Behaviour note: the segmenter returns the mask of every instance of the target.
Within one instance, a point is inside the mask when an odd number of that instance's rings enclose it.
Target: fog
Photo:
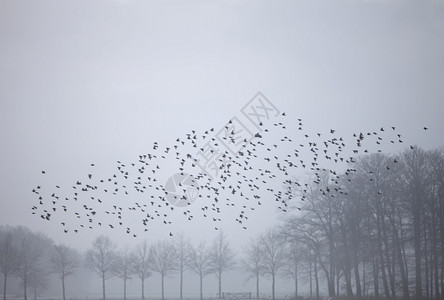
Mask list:
[[[256,1],[86,1],[26,1],[6,0],[0,2],[0,165],[0,226],[25,226],[77,251],[82,258],[98,236],[103,234],[122,247],[134,248],[145,239],[150,245],[161,240],[172,240],[182,233],[196,246],[204,239],[210,245],[220,231],[224,231],[239,263],[249,241],[304,211],[300,191],[285,202],[275,201],[277,191],[286,192],[285,180],[306,182],[319,167],[343,174],[351,167],[346,160],[380,152],[386,155],[401,156],[406,150],[432,152],[443,148],[444,112],[444,5],[437,1],[280,1],[276,2]],[[229,120],[244,126],[255,146],[247,145],[244,150],[256,151],[247,171],[234,164],[225,191],[215,178],[211,184],[220,190],[219,202],[204,202],[214,200],[214,189],[201,189],[193,204],[180,207],[161,200],[167,180],[180,171],[180,159],[198,158],[198,153],[212,137],[217,140],[221,151],[229,151],[229,140],[224,146],[222,136],[229,137]],[[97,275],[85,269],[76,273],[67,284],[67,295],[101,296],[101,281]],[[224,276],[224,292],[255,292],[255,281],[236,268]],[[341,163],[324,157],[321,147],[328,140],[332,156],[338,148],[332,138],[343,139]],[[184,297],[199,297],[198,277],[189,273],[186,278]],[[146,282],[147,297],[160,297],[160,277],[154,273]],[[280,278],[276,287],[278,297],[291,296],[294,291],[292,279]],[[216,297],[218,285],[215,274],[205,277],[204,297]],[[178,297],[178,275],[174,274],[167,281],[167,298]],[[154,185],[144,193],[138,192],[134,185],[144,164],[147,168],[142,186]],[[121,296],[121,281],[113,277],[107,285],[108,295]],[[275,155],[286,171],[273,165],[271,179],[261,175]],[[134,204],[147,205],[153,217],[146,227],[141,221],[147,216]],[[129,284],[128,296],[139,297],[139,280],[133,279]],[[264,276],[261,290],[266,298],[271,295],[270,276]],[[42,295],[60,298],[57,280]],[[200,171],[187,159],[183,172],[198,176]],[[295,148],[300,152],[291,168],[284,163],[287,154],[294,154]],[[116,215],[109,214],[115,205],[124,209],[120,227]],[[139,155],[157,154],[149,168]],[[353,134],[368,133],[360,149]],[[300,280],[301,295],[308,295],[308,281]],[[11,279],[11,289],[21,293],[19,279]],[[267,103],[270,114],[258,107],[258,98]],[[57,211],[52,211],[53,192],[58,196]],[[261,118],[249,114],[252,107],[260,110]],[[249,191],[248,179],[258,186],[257,191]],[[245,206],[248,219],[237,222]],[[152,200],[159,206],[160,217],[154,214]],[[97,214],[86,217],[85,204]],[[81,193],[88,183],[99,188]],[[228,156],[245,164],[237,155],[238,149]],[[197,135],[195,147],[186,134]],[[327,284],[321,283],[322,294],[328,295]],[[82,195],[75,199],[73,187],[77,187]],[[112,195],[115,181],[120,190]],[[312,166],[315,152],[321,156]],[[291,207],[282,211],[283,203]],[[208,214],[201,209],[209,205]],[[68,211],[64,214],[62,200]],[[43,218],[50,212],[50,220]]]

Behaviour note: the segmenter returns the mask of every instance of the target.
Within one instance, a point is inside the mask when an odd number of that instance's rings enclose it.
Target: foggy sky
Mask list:
[[[31,207],[35,200],[30,191],[37,185],[69,185],[86,174],[90,163],[95,163],[104,175],[115,170],[117,160],[131,162],[151,148],[154,141],[167,145],[193,129],[201,131],[221,127],[232,117],[259,91],[291,119],[303,118],[306,131],[325,132],[332,128],[346,135],[354,131],[374,130],[384,126],[397,126],[408,143],[431,149],[443,146],[444,114],[444,6],[441,1],[210,1],[42,1],[2,0],[0,4],[0,188],[0,225],[25,225],[45,233],[56,241],[85,251],[98,232],[84,232],[68,239],[59,226],[31,215]],[[238,250],[244,241],[276,223],[273,204],[266,204],[251,217],[249,231],[240,231],[234,222],[224,222],[223,228]],[[196,241],[201,238],[214,239],[213,224],[182,222],[173,231],[182,231]],[[166,238],[169,230],[159,226],[150,233],[149,239]],[[104,230],[111,238],[133,244],[135,239]],[[46,170],[48,175],[42,183],[41,170]],[[422,130],[423,125],[431,128],[426,135]],[[386,151],[399,151],[404,147],[392,148]]]

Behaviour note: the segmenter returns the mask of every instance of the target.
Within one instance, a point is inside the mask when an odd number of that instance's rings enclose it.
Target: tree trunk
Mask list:
[[[415,299],[422,299],[422,276],[421,255],[420,224],[420,214],[419,216],[420,211],[415,206],[413,214],[413,220],[414,242],[415,264]]]
[[[391,247],[389,246],[386,225],[383,217],[382,216],[381,221],[382,239],[384,247],[384,251],[381,250],[383,254],[386,258],[387,269],[387,273],[388,281],[386,278],[387,282],[387,290],[388,294],[385,295],[388,297],[395,297],[395,291],[394,274],[393,274],[391,269],[392,263],[390,257],[389,251]],[[388,209],[385,207],[381,210],[384,211]]]
[[[219,287],[219,298],[222,298],[222,290],[221,292],[222,288],[222,273],[223,272],[219,271],[218,281]]]
[[[203,278],[201,274],[200,276],[200,300],[204,299],[203,298]]]
[[[183,299],[183,266],[181,266],[180,271],[180,299]]]
[[[393,229],[394,245],[394,249],[392,250],[396,251],[396,255],[398,259],[399,268],[401,276],[401,282],[403,297],[403,299],[408,300],[409,296],[408,281],[406,275],[406,271],[404,267],[404,263],[402,253],[402,249],[397,227],[395,221],[395,217],[394,215],[390,218]],[[395,210],[393,202],[392,204],[392,210],[395,215]],[[395,262],[392,263],[395,264]]]
[[[316,295],[316,299],[319,299],[320,297],[319,284],[319,280],[317,266],[316,255],[314,258],[314,266],[315,282],[315,287]]]
[[[272,300],[275,300],[275,274],[272,274]]]
[[[426,299],[430,299],[430,293],[429,274],[429,266],[428,253],[428,249],[427,236],[424,240],[424,247],[422,253],[423,251],[424,257],[424,273],[425,285],[424,290],[425,288],[425,293]],[[424,234],[426,234],[425,231]]]
[[[336,275],[334,263],[335,259],[335,254],[334,243],[332,235],[333,230],[331,226],[330,224],[329,245],[329,271],[328,290],[330,298],[335,296],[335,275]]]
[[[354,272],[354,276],[355,286],[356,291],[355,292],[357,297],[361,297],[362,294],[361,281],[359,269],[359,258],[358,254],[361,246],[361,237],[360,224],[362,220],[359,213],[362,211],[359,200],[358,202],[354,202],[354,211],[352,220],[351,233],[351,241],[352,245],[351,249],[352,253],[352,257],[351,259]]]
[[[334,297],[335,293],[335,279],[333,274],[333,276],[329,275],[327,278],[328,293],[329,297]]]
[[[259,274],[256,274],[256,298],[259,299]]]
[[[296,277],[294,282],[295,286],[294,289],[295,287],[295,299],[297,297],[298,293],[298,284],[297,279]]]
[[[354,261],[354,273],[355,277],[356,295],[357,297],[361,297],[362,293],[361,288],[361,281],[359,271],[359,264],[357,255],[356,253],[353,259]]]
[[[298,271],[298,267],[296,263],[295,265],[295,271],[294,269],[295,275],[294,273],[295,277],[294,279],[295,281],[294,280],[295,285],[295,297],[297,297],[298,293],[298,275],[297,277]]]
[[[63,275],[62,276],[62,294],[63,300],[64,300],[66,299],[65,294],[65,282],[64,278],[65,279]]]
[[[126,300],[126,278],[124,278],[124,300]]]
[[[103,300],[106,300],[105,291],[105,277],[103,274],[102,279],[102,288],[103,296]]]
[[[340,276],[339,272],[340,272],[339,268],[336,268],[336,286],[335,290],[338,294],[339,296],[340,284]]]
[[[162,273],[161,278],[161,299],[164,300],[164,277],[165,277]]]
[[[6,300],[6,296],[7,280],[7,274],[5,271],[4,278],[4,283],[3,296],[3,300]]]
[[[310,280],[309,278],[310,294],[310,299],[314,298],[313,297],[313,290],[312,273],[312,266],[311,255],[309,251],[309,276]]]
[[[404,267],[404,263],[403,259],[401,246],[399,240],[397,233],[394,234],[396,234],[398,254],[399,266],[400,271],[401,275],[402,285],[403,294],[403,298],[407,300],[409,297],[409,293],[408,280],[406,274],[405,268]]]
[[[433,252],[434,262],[435,262],[433,267],[434,269],[434,280],[435,296],[438,300],[440,298],[441,292],[440,294],[439,275],[439,259],[437,243],[436,238],[436,228],[435,220],[433,220],[433,239],[434,247]]]
[[[27,277],[25,273],[24,280],[24,300],[27,300]]]
[[[372,263],[373,267],[373,275],[374,287],[374,291],[375,297],[379,297],[379,282],[378,273],[379,273],[378,266],[378,256],[375,256]]]
[[[367,295],[367,291],[366,274],[366,263],[364,262],[363,261],[362,266],[362,296],[366,296]]]
[[[342,221],[341,224],[341,230],[344,248],[345,260],[345,264],[344,273],[346,285],[346,292],[347,296],[352,297],[353,295],[352,285],[351,280],[352,280],[351,271],[351,265],[352,265],[350,252],[347,234],[345,227],[345,226]],[[339,287],[337,287],[337,293],[339,296]]]
[[[405,242],[406,240],[402,224],[402,217],[400,212],[398,212],[398,220],[399,224],[400,242],[401,252],[403,262],[404,260],[405,277],[406,281],[406,286],[408,286],[409,280],[408,262],[405,249]],[[407,290],[408,292],[408,287]]]
[[[379,204],[378,206],[377,213],[377,232],[379,259],[380,266],[383,284],[385,296],[388,297],[390,296],[386,272],[385,273],[384,256],[383,250],[382,235],[382,230],[381,225],[382,221],[381,219],[382,217],[381,212],[382,208],[379,208]]]
[[[143,279],[142,277],[141,282],[142,288],[141,286],[142,290],[142,299],[144,300],[145,299],[144,290],[144,277]]]

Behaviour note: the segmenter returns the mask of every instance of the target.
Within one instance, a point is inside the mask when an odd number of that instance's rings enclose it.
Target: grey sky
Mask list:
[[[292,120],[303,118],[306,131],[327,132],[332,127],[345,136],[357,131],[375,130],[383,126],[398,126],[407,142],[431,149],[443,146],[444,110],[444,6],[441,1],[112,1],[37,1],[3,0],[0,4],[0,166],[0,224],[25,225],[44,232],[56,240],[84,250],[99,232],[84,232],[75,239],[67,240],[59,226],[31,216],[31,207],[35,200],[30,190],[37,185],[69,185],[86,174],[90,163],[96,163],[103,175],[114,171],[118,160],[130,162],[150,149],[154,140],[170,146],[177,137],[193,129],[201,131],[211,128],[220,128],[260,91]],[[230,222],[224,224],[225,230],[238,244],[275,223],[269,207],[251,216],[251,230],[239,232],[237,225]],[[214,236],[213,224],[190,222],[176,227],[195,239]],[[169,230],[159,226],[151,237],[164,238]],[[40,173],[43,168],[48,173],[44,183]],[[423,125],[431,128],[425,135]],[[391,147],[388,152],[403,149]]]

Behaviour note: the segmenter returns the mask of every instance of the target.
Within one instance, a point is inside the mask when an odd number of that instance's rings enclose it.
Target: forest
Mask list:
[[[48,275],[57,276],[62,300],[69,298],[70,278],[84,265],[101,280],[101,299],[106,299],[107,282],[112,276],[122,281],[122,299],[127,300],[126,282],[136,278],[140,283],[140,299],[145,299],[145,280],[154,274],[159,275],[161,292],[158,298],[165,299],[165,279],[173,276],[179,279],[179,292],[175,299],[183,299],[183,280],[190,272],[199,280],[197,298],[207,298],[203,291],[206,277],[213,275],[218,281],[217,297],[223,297],[223,283],[225,272],[237,272],[243,277],[254,281],[255,289],[251,294],[251,298],[278,298],[278,282],[283,279],[292,283],[293,298],[320,299],[324,296],[363,299],[395,298],[402,299],[442,299],[444,292],[444,153],[442,149],[426,151],[418,147],[411,147],[398,154],[377,153],[360,156],[342,174],[318,168],[300,179],[289,178],[282,192],[288,197],[286,213],[273,227],[245,242],[240,253],[234,251],[228,234],[218,231],[213,240],[203,240],[195,245],[183,234],[173,238],[153,241],[143,241],[130,249],[103,235],[98,236],[84,254],[61,244],[57,244],[43,234],[34,232],[25,227],[1,226],[0,231],[0,272],[3,278],[1,288],[4,300],[11,298],[13,294],[8,292],[10,282],[19,282],[22,299],[37,298],[48,286]]]

